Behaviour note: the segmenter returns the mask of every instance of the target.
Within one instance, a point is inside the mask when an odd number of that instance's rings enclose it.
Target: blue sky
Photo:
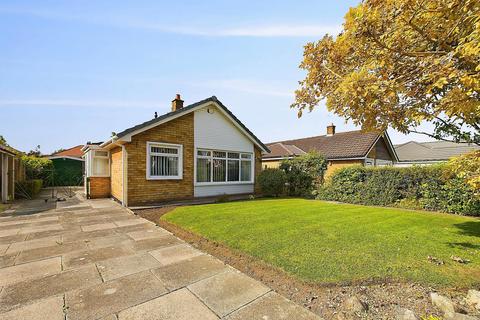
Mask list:
[[[171,99],[179,92],[187,104],[215,95],[226,105],[264,142],[324,134],[328,123],[335,122],[338,131],[354,129],[352,125],[329,113],[322,106],[298,120],[295,111],[289,108],[298,82],[305,74],[297,67],[302,58],[303,46],[306,42],[319,39],[326,33],[335,34],[340,30],[344,15],[350,6],[356,5],[359,1],[168,1],[16,1],[1,0],[0,5],[0,114],[2,118],[0,132],[12,146],[27,151],[39,144],[43,153],[49,153],[56,149],[108,138],[112,131],[116,132],[152,118],[155,111],[161,114],[169,111]],[[422,136],[406,136],[390,130],[394,144],[414,139],[425,140]]]

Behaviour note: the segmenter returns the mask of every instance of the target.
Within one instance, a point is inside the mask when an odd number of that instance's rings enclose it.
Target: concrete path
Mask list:
[[[264,285],[213,257],[198,250],[180,240],[165,230],[144,219],[137,217],[111,200],[84,200],[74,198],[65,202],[59,202],[55,210],[45,206],[40,213],[27,214],[35,210],[22,210],[21,206],[11,211],[12,216],[0,217],[0,318],[5,320],[16,319],[48,319],[52,320],[112,319],[177,319],[200,320],[217,319],[320,319],[312,313],[279,295]],[[15,210],[22,213],[16,216]]]

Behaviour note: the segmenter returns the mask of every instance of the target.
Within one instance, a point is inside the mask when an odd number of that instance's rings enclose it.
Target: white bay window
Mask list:
[[[196,169],[196,182],[200,184],[205,183],[205,184],[240,183],[252,183],[252,169],[253,171],[252,158],[252,153],[231,152],[212,150],[197,150]]]
[[[164,143],[148,142],[147,145],[147,180],[183,179],[183,149],[182,145]]]

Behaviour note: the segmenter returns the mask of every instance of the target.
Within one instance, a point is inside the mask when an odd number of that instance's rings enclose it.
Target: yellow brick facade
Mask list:
[[[340,160],[328,161],[327,166],[327,170],[326,170],[324,178],[327,179],[338,169],[350,166],[358,165],[362,165],[364,164],[364,160],[358,159],[360,160]]]
[[[118,200],[121,201],[123,200],[123,166],[122,155],[123,155],[121,146],[116,148],[110,150],[111,160],[110,158],[111,173],[111,195]]]
[[[89,197],[93,199],[98,198],[105,198],[110,197],[111,193],[110,188],[110,177],[90,177],[88,183]]]
[[[194,114],[190,113],[179,118],[175,119],[133,136],[130,143],[125,144],[128,162],[128,206],[139,205],[170,200],[194,198],[194,171],[193,167],[194,163]],[[179,180],[147,180],[146,175],[147,171],[147,142],[154,142],[178,144],[183,145],[183,179]]]

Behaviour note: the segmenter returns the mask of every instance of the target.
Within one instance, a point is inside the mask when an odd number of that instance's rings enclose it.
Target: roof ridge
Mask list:
[[[285,140],[276,141],[267,143],[267,145],[269,145],[277,143],[285,143],[293,141],[303,140],[317,138],[322,137],[326,137],[329,135],[323,134],[325,135],[310,136],[302,138],[297,138]],[[362,132],[362,130],[360,129],[358,130],[344,131],[336,133],[333,136],[357,132]],[[373,133],[371,132],[363,132],[366,133]]]

